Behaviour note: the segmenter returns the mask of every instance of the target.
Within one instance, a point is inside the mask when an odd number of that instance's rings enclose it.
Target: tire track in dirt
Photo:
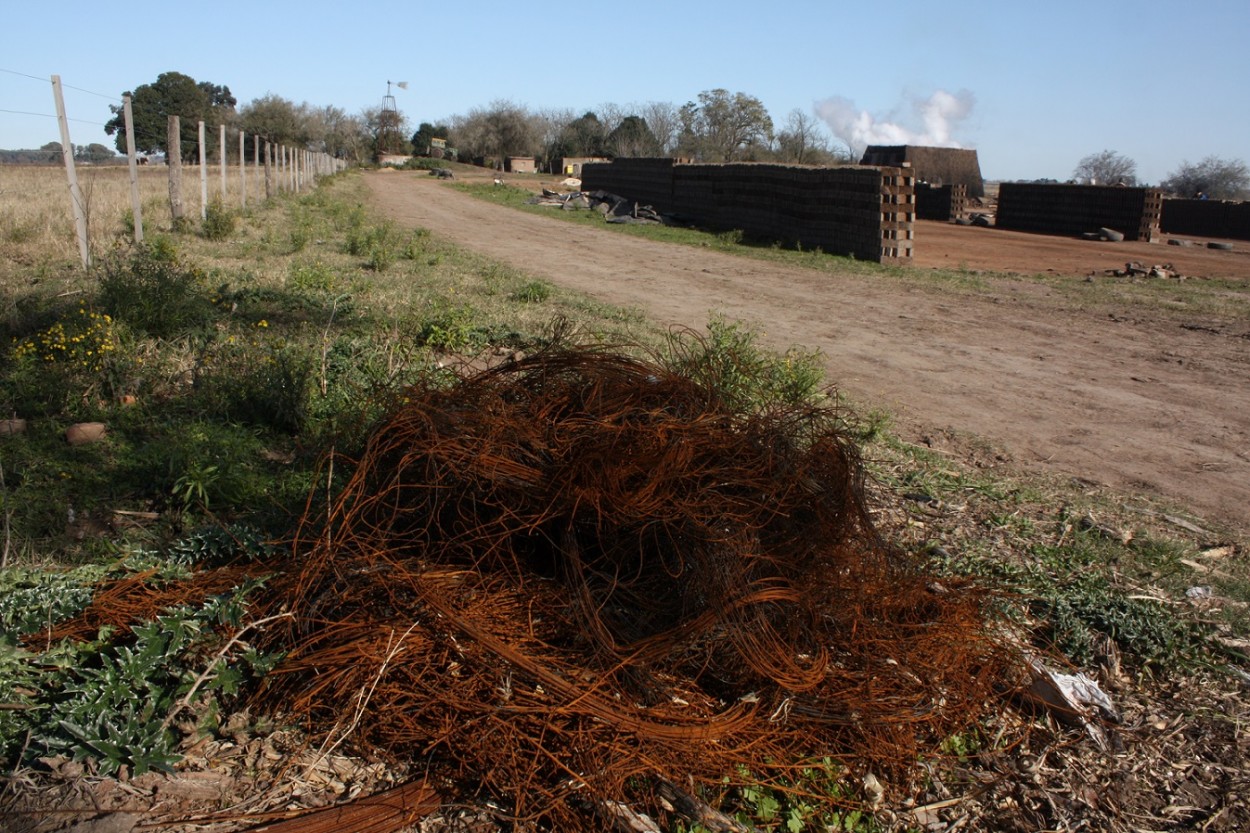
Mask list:
[[[855,276],[837,276],[756,261],[718,252],[649,241],[511,210],[472,198],[425,176],[388,172],[365,177],[378,210],[403,225],[424,227],[449,241],[607,303],[640,308],[662,324],[702,327],[712,311],[750,322],[778,349],[797,344],[823,352],[830,378],[857,401],[893,411],[904,439],[917,440],[938,430],[977,435],[1005,448],[1017,462],[1124,490],[1162,495],[1207,520],[1250,530],[1250,339],[1181,327],[1173,321],[1115,319],[1032,301],[1025,281],[1016,292],[1008,282],[1000,297],[966,297]]]

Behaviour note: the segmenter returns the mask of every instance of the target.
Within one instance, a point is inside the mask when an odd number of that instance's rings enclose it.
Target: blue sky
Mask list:
[[[1137,161],[1139,178],[1156,183],[1182,163],[1213,155],[1250,161],[1250,2],[1243,0],[1068,2],[808,2],[743,2],[417,3],[231,2],[123,6],[69,1],[58,4],[16,3],[5,9],[0,30],[0,148],[35,147],[58,139],[49,76],[58,73],[64,82],[73,143],[111,142],[101,128],[121,94],[172,70],[229,87],[242,104],[268,93],[315,105],[336,105],[352,113],[380,104],[389,80],[411,83],[394,96],[414,127],[505,99],[536,109],[594,110],[598,104],[693,101],[701,91],[722,88],[758,97],[778,124],[795,108],[823,116],[852,139],[901,137],[918,145],[946,141],[977,149],[985,177],[996,179],[1068,178],[1082,156],[1109,148]]]

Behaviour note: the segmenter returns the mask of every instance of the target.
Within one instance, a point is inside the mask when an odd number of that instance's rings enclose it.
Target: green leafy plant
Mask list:
[[[511,294],[512,300],[524,303],[541,303],[550,299],[554,288],[550,282],[543,280],[535,280],[525,284]]]
[[[12,763],[20,753],[27,759],[60,754],[93,764],[97,773],[109,776],[126,767],[133,774],[171,768],[179,759],[176,748],[188,722],[208,727],[216,720],[221,699],[236,695],[243,681],[266,674],[278,659],[248,647],[244,637],[250,629],[269,620],[247,622],[248,598],[264,581],[253,579],[196,607],[175,607],[124,635],[103,628],[93,641],[50,643],[41,651],[15,647],[18,635],[43,627],[80,609],[91,596],[93,586],[107,575],[126,576],[132,563],[136,569],[160,560],[156,554],[139,551],[115,565],[111,574],[84,568],[60,574],[56,579],[0,571],[0,584],[33,592],[5,595],[0,608],[0,696],[25,708],[12,713],[0,712],[0,759]],[[170,566],[154,569],[150,581],[172,574]],[[206,541],[184,543],[184,549],[202,550]]]
[[[438,350],[449,352],[461,351],[482,343],[482,332],[475,324],[476,313],[472,308],[464,305],[443,304],[436,307],[421,323],[415,335],[416,343]]]
[[[812,402],[822,397],[823,371],[818,353],[793,348],[780,355],[762,348],[756,333],[740,322],[732,322],[718,316],[708,321],[706,338],[689,333],[677,333],[669,339],[670,364],[680,372],[686,373],[712,387],[735,409],[748,413],[766,411],[772,404]]]
[[[231,210],[225,207],[220,199],[214,199],[205,208],[205,214],[201,227],[201,232],[206,239],[217,241],[225,240],[235,233],[237,221],[237,215]]]
[[[165,237],[157,237],[151,243],[138,244],[129,250],[118,250],[103,260],[99,297],[100,307],[138,332],[160,338],[170,338],[204,328],[215,316],[214,307],[203,287],[204,274],[200,269],[183,263],[172,244]]]
[[[196,375],[196,397],[209,414],[250,425],[268,427],[287,433],[297,433],[303,428],[308,410],[315,364],[311,348],[305,344],[268,339],[257,336],[220,341],[207,350]],[[268,322],[262,319],[253,330],[265,330]]]

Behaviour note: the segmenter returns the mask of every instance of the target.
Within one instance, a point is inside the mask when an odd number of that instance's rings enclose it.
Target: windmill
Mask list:
[[[408,87],[408,81],[394,82],[387,80],[387,93],[384,98],[381,110],[379,114],[376,152],[379,157],[385,155],[406,153],[407,140],[402,134],[402,117],[397,108],[395,97],[392,93],[392,86],[405,91]]]

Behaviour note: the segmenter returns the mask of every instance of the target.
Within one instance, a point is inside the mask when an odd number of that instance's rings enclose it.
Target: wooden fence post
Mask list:
[[[134,136],[131,96],[123,96],[123,111],[125,126],[132,210],[134,229],[134,241],[142,244],[144,237],[143,232],[142,209],[138,180],[136,150]]]
[[[205,122],[201,120],[198,124],[198,157],[200,172],[200,192],[201,198],[200,209],[201,219],[205,220],[207,216],[207,186],[206,131]]]
[[[267,141],[264,144],[265,184],[265,193],[267,201],[272,198],[273,184],[273,177],[272,173],[273,163],[273,148],[271,143]]]
[[[226,140],[226,128],[223,123],[219,129],[220,178],[220,199],[224,208],[227,197],[227,163]]]
[[[182,192],[182,173],[180,117],[175,114],[167,117],[167,149],[166,154],[169,182],[169,196],[171,212],[171,224],[175,230],[180,230],[185,218],[185,209]]]
[[[66,171],[73,212],[76,224],[80,256],[84,270],[90,267],[90,258],[86,210],[83,196],[78,184],[73,156],[73,151],[63,99],[60,76],[52,74],[51,78],[61,139],[62,153]]]
[[[239,135],[239,166],[240,186],[241,210],[246,210],[246,151],[245,134],[241,129]]]

